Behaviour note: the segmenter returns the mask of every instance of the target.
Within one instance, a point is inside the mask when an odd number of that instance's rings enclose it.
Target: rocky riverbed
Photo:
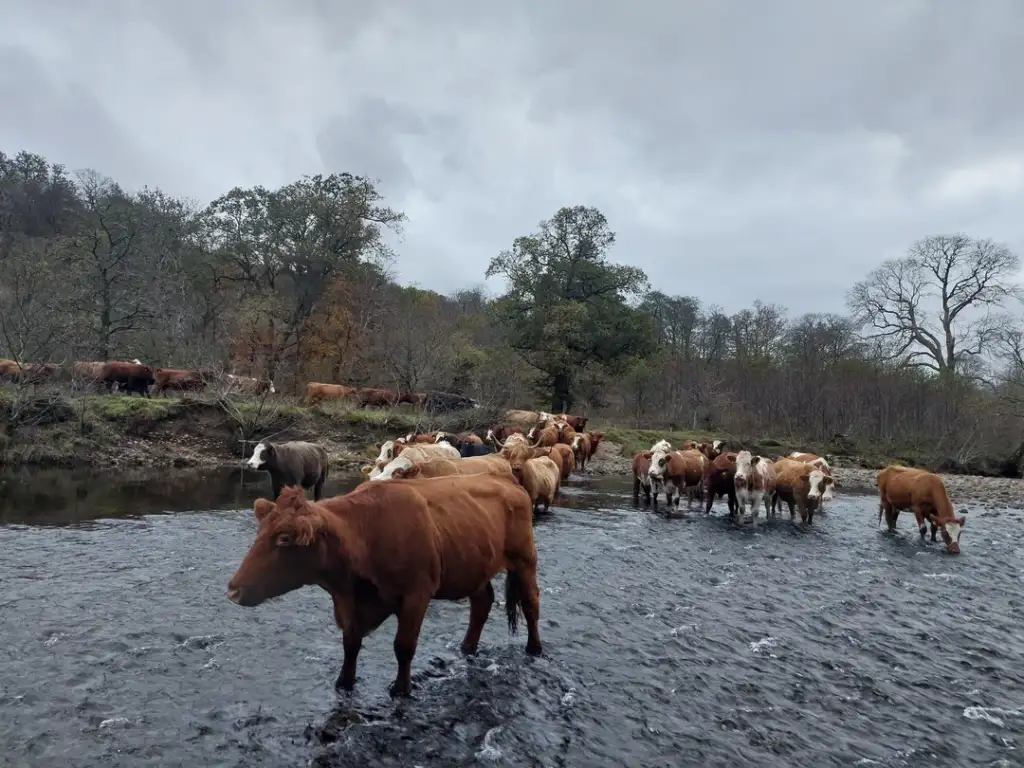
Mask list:
[[[969,510],[972,504],[1018,508],[1024,508],[1024,480],[1008,478],[998,478],[969,475],[948,475],[941,476],[958,511]],[[608,443],[601,443],[597,454],[581,475],[600,475],[631,474],[631,459],[622,455],[620,446]],[[857,467],[845,467],[840,464],[834,464],[832,469],[839,493],[845,490],[876,493],[876,480],[877,470]]]

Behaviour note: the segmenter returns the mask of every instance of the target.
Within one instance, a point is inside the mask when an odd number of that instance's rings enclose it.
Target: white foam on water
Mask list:
[[[964,709],[963,713],[963,717],[970,720],[983,720],[997,726],[1001,727],[1005,726],[1004,718],[1013,717],[1024,717],[1024,709],[1005,709],[997,707],[990,707],[972,706]]]
[[[502,756],[501,750],[492,743],[492,739],[498,735],[503,730],[503,726],[498,726],[487,731],[484,737],[482,747],[475,755],[477,758],[491,761],[499,760]]]
[[[776,656],[769,651],[777,647],[777,642],[774,638],[769,636],[749,644],[750,651],[757,654],[765,654],[774,658]]]

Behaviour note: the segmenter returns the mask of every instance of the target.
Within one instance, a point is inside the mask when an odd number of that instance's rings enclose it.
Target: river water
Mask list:
[[[729,524],[721,501],[714,514],[668,519],[634,507],[626,479],[571,480],[550,517],[537,522],[545,656],[533,660],[524,654],[525,632],[511,639],[496,603],[477,657],[466,661],[457,649],[468,620],[467,604],[432,604],[414,663],[414,697],[394,704],[386,693],[395,671],[392,618],[364,643],[355,693],[342,697],[332,691],[342,656],[328,595],[311,587],[251,610],[232,605],[224,587],[255,535],[251,501],[270,490],[266,476],[228,472],[101,477],[58,471],[0,477],[0,745],[0,765],[23,766],[584,766],[1007,766],[1024,764],[1024,649],[1020,515],[1010,510],[971,508],[959,558],[947,556],[940,545],[920,544],[910,518],[895,537],[877,531],[873,497],[841,495],[809,531],[778,517],[754,531]],[[357,481],[345,476],[328,489],[340,493]]]

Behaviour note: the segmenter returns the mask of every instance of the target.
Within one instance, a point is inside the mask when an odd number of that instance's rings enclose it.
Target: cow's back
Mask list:
[[[463,458],[453,463],[457,466],[459,474],[492,474],[506,477],[512,479],[513,475],[510,463],[499,454],[488,455]]]
[[[426,501],[434,541],[439,549],[443,569],[437,597],[444,598],[451,595],[463,595],[481,586],[503,568],[506,557],[523,558],[537,562],[532,523],[532,503],[527,493],[512,480],[498,476],[474,474],[430,479],[394,481],[412,486]]]
[[[329,465],[329,458],[325,449],[320,445],[303,441],[293,441],[275,445],[275,451],[279,470],[292,482],[300,482],[306,485],[314,483]]]

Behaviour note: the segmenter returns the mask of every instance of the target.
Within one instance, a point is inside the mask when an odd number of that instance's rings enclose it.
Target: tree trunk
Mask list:
[[[570,378],[568,373],[563,371],[556,374],[553,379],[552,394],[552,413],[567,413],[572,406],[572,395],[570,389]]]

